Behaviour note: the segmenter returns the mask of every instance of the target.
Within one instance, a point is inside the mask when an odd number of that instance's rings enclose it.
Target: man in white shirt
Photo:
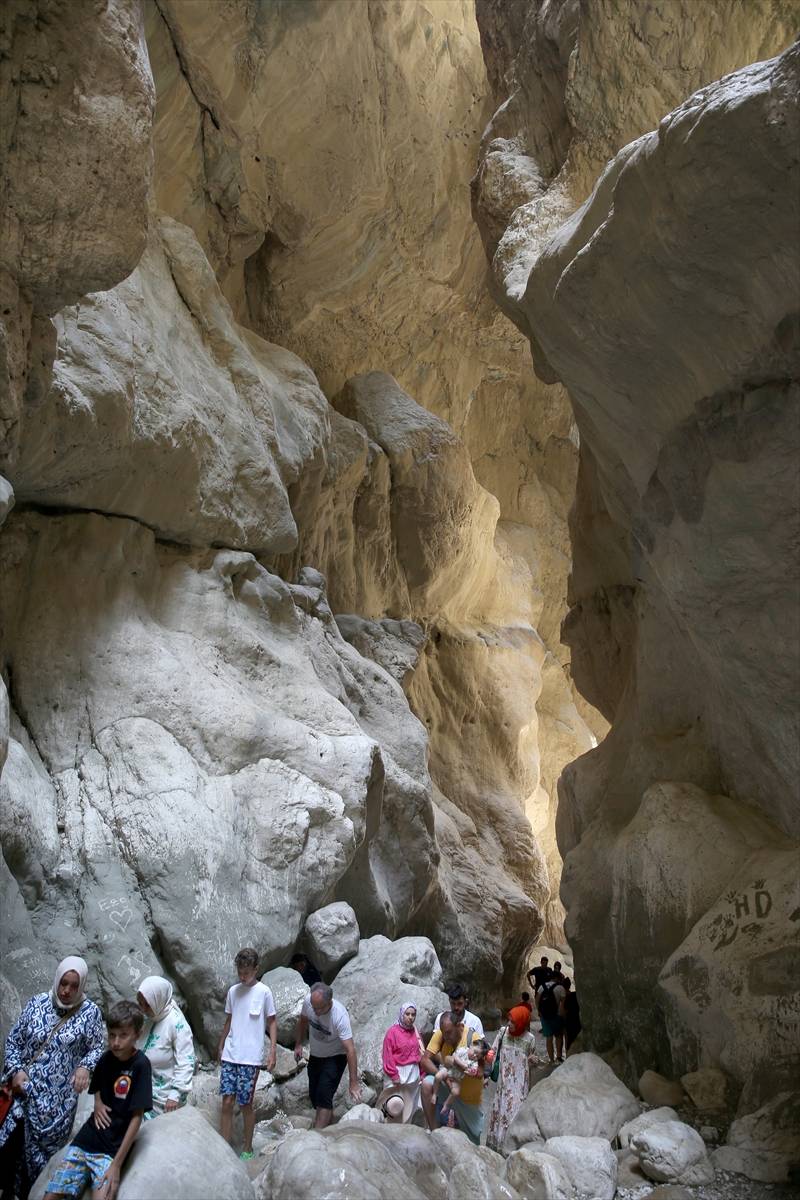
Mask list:
[[[244,1131],[241,1159],[249,1160],[254,1157],[252,1143],[255,1121],[253,1101],[258,1074],[264,1063],[265,1030],[269,1030],[270,1048],[266,1069],[273,1072],[276,1063],[277,1031],[276,1011],[271,989],[257,980],[259,957],[256,950],[248,947],[239,951],[234,959],[240,982],[229,989],[225,1004],[226,1019],[219,1042],[218,1055],[221,1063],[220,1092],[222,1097],[221,1136],[231,1144],[234,1101],[238,1102],[242,1112]]]
[[[302,1007],[296,1031],[295,1058],[299,1061],[302,1056],[302,1043],[308,1030],[309,1037],[308,1085],[310,1101],[316,1111],[314,1129],[324,1129],[332,1121],[334,1096],[346,1066],[349,1071],[349,1094],[354,1103],[360,1102],[361,1095],[356,1052],[349,1018],[346,1008],[334,999],[331,987],[321,982],[313,985]]]
[[[458,1015],[466,1029],[473,1028],[480,1038],[484,1038],[484,1031],[482,1023],[476,1015],[467,1009],[469,998],[465,986],[457,983],[450,986],[448,990],[448,995],[450,1002],[450,1009],[444,1011],[450,1011]],[[434,1033],[440,1031],[441,1013],[436,1016],[434,1024]]]

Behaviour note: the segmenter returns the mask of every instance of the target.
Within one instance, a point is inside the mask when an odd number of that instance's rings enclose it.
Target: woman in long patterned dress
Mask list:
[[[10,1079],[14,1101],[0,1129],[0,1154],[3,1166],[2,1189],[25,1200],[33,1183],[52,1155],[68,1140],[80,1092],[88,1087],[91,1074],[105,1047],[105,1029],[100,1009],[84,995],[88,966],[81,957],[71,956],[62,960],[57,969],[52,990],[31,997],[6,1039],[3,1079]]]
[[[500,1057],[499,1074],[487,1129],[487,1147],[499,1151],[506,1137],[508,1130],[529,1090],[529,1069],[532,1062],[536,1061],[534,1033],[530,1031],[531,1012],[527,1006],[519,1005],[510,1010],[506,1029],[498,1033],[493,1048]]]
[[[153,1108],[145,1114],[145,1119],[150,1119],[177,1109],[185,1104],[192,1086],[195,1058],[192,1032],[187,1020],[173,998],[173,986],[163,977],[149,976],[140,982],[137,994],[137,1003],[147,1019],[137,1045],[150,1060],[152,1071]]]

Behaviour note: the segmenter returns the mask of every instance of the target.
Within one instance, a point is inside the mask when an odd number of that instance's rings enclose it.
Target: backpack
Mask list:
[[[558,1001],[554,993],[556,984],[554,981],[545,984],[542,991],[539,1002],[539,1013],[541,1017],[546,1020],[551,1020],[558,1016]]]

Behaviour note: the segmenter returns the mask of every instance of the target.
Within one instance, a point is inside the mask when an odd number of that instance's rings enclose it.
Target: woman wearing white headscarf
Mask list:
[[[401,1005],[396,1022],[385,1033],[382,1050],[382,1062],[386,1086],[376,1102],[376,1107],[383,1110],[388,1120],[407,1122],[420,1105],[421,1064],[426,1071],[435,1069],[428,1060],[422,1039],[416,1027],[417,1006],[415,1002],[409,1001]]]
[[[185,1104],[192,1086],[195,1058],[192,1032],[186,1019],[174,999],[172,985],[163,977],[149,976],[140,982],[137,994],[137,1003],[147,1019],[137,1044],[151,1062],[152,1074],[153,1109],[144,1115],[146,1120],[174,1110]]]
[[[84,995],[88,966],[82,958],[70,955],[59,963],[51,991],[32,996],[6,1038],[3,1079],[11,1084],[14,1101],[0,1129],[0,1150],[3,1186],[13,1181],[19,1200],[25,1200],[34,1181],[50,1158],[68,1139],[77,1105],[78,1094],[88,1087],[91,1074],[104,1049],[105,1029],[100,1009]]]

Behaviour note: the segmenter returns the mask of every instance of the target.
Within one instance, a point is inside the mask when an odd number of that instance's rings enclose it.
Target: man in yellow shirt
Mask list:
[[[484,1118],[482,1107],[484,1080],[481,1074],[475,1077],[465,1076],[461,1082],[459,1096],[452,1099],[450,1110],[454,1115],[457,1125],[475,1145],[479,1144]],[[442,1066],[448,1065],[446,1060],[456,1049],[470,1045],[482,1039],[476,1030],[466,1026],[457,1015],[451,1012],[442,1015],[439,1030],[434,1033],[427,1046],[429,1056]],[[433,1129],[442,1123],[440,1116],[443,1103],[448,1099],[450,1092],[445,1082],[440,1083],[437,1091],[435,1075],[426,1075],[422,1084],[422,1103],[429,1129]]]

